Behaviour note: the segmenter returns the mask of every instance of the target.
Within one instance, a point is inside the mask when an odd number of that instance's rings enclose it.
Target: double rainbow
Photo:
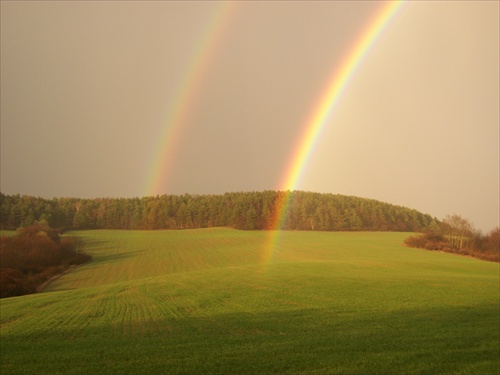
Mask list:
[[[272,220],[270,233],[263,252],[263,264],[270,263],[278,238],[289,208],[291,196],[290,192],[296,189],[321,134],[323,130],[329,123],[341,97],[357,69],[365,59],[383,31],[389,24],[403,4],[405,0],[392,0],[381,4],[367,25],[360,33],[356,41],[347,52],[338,69],[333,71],[309,119],[305,125],[299,141],[293,152],[278,189],[285,192],[276,203]],[[196,99],[211,61],[223,36],[235,7],[233,1],[218,3],[217,8],[195,50],[190,64],[185,72],[175,100],[169,108],[166,124],[158,138],[159,142],[154,151],[152,174],[148,182],[146,189],[150,195],[158,194],[164,190],[164,180],[171,169],[175,148],[184,129],[189,111]]]
[[[324,128],[328,125],[343,93],[357,70],[367,56],[379,37],[402,6],[403,1],[390,1],[381,5],[365,28],[361,32],[357,40],[345,56],[338,69],[334,70],[328,81],[324,90],[319,97],[318,102],[304,128],[299,142],[292,153],[289,164],[286,168],[279,190],[286,192],[282,198],[277,201],[272,222],[271,229],[263,254],[263,264],[270,263],[279,235],[279,231],[283,226],[290,205],[291,191],[295,190]]]

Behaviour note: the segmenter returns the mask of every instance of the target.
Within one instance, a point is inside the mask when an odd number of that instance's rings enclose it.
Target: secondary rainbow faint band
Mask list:
[[[296,189],[323,130],[326,126],[331,125],[331,120],[340,99],[351,79],[376,43],[380,36],[404,4],[404,1],[390,1],[381,4],[365,27],[360,33],[356,41],[347,52],[341,62],[338,69],[334,70],[328,80],[324,90],[320,95],[317,103],[304,127],[300,140],[293,151],[289,163],[286,167],[279,190],[287,192],[282,198],[277,201],[272,222],[271,230],[263,252],[263,264],[271,262],[279,236],[279,231],[283,226],[290,204],[291,196],[290,192]]]
[[[166,119],[158,137],[158,142],[153,150],[152,163],[146,182],[146,195],[157,195],[165,192],[165,182],[171,172],[176,149],[180,141],[182,134],[186,129],[186,124],[190,111],[196,104],[196,99],[202,87],[204,79],[208,73],[209,67],[225,34],[237,4],[230,1],[218,2],[208,24],[195,47],[189,64],[184,72],[182,80],[176,92],[175,99],[168,108]]]

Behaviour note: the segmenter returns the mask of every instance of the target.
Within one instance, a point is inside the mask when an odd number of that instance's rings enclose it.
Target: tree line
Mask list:
[[[4,229],[15,229],[21,227],[27,227],[41,220],[46,221],[50,227],[69,229],[186,229],[224,226],[250,230],[273,228],[274,219],[285,201],[288,208],[282,222],[282,229],[294,230],[345,231],[420,231],[437,226],[440,222],[431,216],[409,208],[369,199],[352,196],[296,191],[264,191],[262,192],[237,192],[218,195],[167,195],[138,198],[97,198],[93,199],[63,198],[44,199],[39,197],[0,194],[0,226]]]
[[[79,240],[74,237],[61,237],[60,231],[49,227],[43,222],[19,230],[16,236],[6,236],[0,238],[0,298],[36,293],[38,287],[55,275],[59,274],[69,267],[89,261],[91,257],[81,251]]]
[[[408,237],[405,241],[405,245],[411,247],[454,253],[473,257],[490,261],[500,262],[500,227],[493,228],[488,234],[484,235],[474,227],[470,221],[456,214],[452,214],[445,217],[439,225],[427,230],[423,234]]]

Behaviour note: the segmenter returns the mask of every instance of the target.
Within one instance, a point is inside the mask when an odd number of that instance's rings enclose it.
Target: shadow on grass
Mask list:
[[[111,253],[107,252],[103,254],[96,253],[93,255],[93,259],[92,262],[97,265],[97,264],[101,265],[103,264],[117,262],[133,257],[142,252],[143,251],[131,251],[129,252],[119,252]]]
[[[79,236],[81,237],[77,237],[81,240],[82,250],[86,251],[90,250],[91,252],[97,250],[108,249],[117,247],[115,242],[107,240],[97,239],[95,237],[87,236]]]
[[[429,374],[450,373],[498,374],[500,363],[498,355],[500,348],[499,306],[492,304],[482,306],[419,310],[406,310],[382,313],[378,310],[346,313],[324,309],[293,310],[267,313],[240,313],[198,317],[172,318],[166,317],[156,320],[126,319],[122,316],[107,317],[105,312],[91,314],[77,327],[64,323],[41,330],[36,334],[2,335],[2,374],[16,373],[133,374],[173,373],[260,374],[332,374],[336,373],[363,374],[399,374],[406,373]],[[107,324],[100,320],[109,319]]]
[[[135,256],[142,251],[137,251],[121,252],[116,250],[120,248],[115,241],[110,241],[101,239],[97,239],[93,237],[81,237],[82,243],[81,250],[90,254],[93,258],[91,263],[96,264],[101,264],[119,261]],[[105,250],[104,253],[100,251]]]

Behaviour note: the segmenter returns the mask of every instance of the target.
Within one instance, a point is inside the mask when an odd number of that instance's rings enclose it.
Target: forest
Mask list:
[[[436,227],[440,224],[437,219],[413,209],[361,197],[299,191],[264,191],[262,192],[237,192],[218,195],[167,195],[138,198],[97,198],[93,199],[63,198],[44,199],[39,197],[0,194],[0,228],[5,229],[16,229],[20,227],[27,227],[39,221],[46,221],[50,227],[64,229],[185,229],[215,227],[223,226],[249,230],[272,229],[273,219],[286,201],[288,208],[282,224],[282,229],[292,230],[341,231],[425,231]]]

